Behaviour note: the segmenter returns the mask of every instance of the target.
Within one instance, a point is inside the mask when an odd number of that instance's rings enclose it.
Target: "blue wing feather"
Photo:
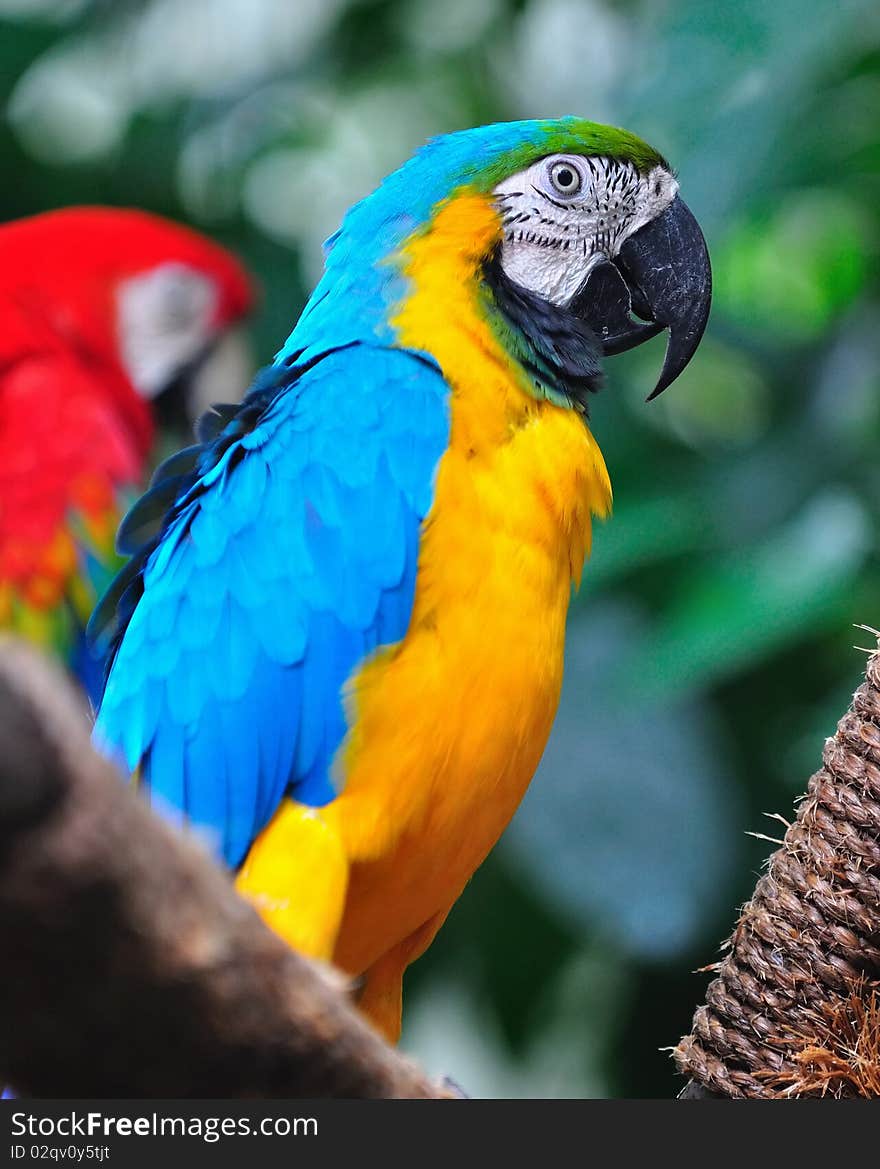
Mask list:
[[[92,633],[99,642],[105,627],[111,660],[94,735],[105,750],[120,752],[158,804],[206,830],[229,865],[238,866],[286,792],[317,806],[335,797],[332,761],[347,730],[342,695],[346,680],[375,648],[400,641],[408,628],[415,589],[420,526],[432,503],[435,469],[449,439],[448,387],[434,364],[417,355],[364,342],[329,352],[303,369],[276,366],[262,377],[236,414],[220,413],[202,429],[209,441],[186,456],[195,471],[179,477],[180,494],[157,524],[154,510],[168,505],[167,480],[182,469],[179,460],[133,510],[125,535],[150,537],[115,614],[104,607]]]

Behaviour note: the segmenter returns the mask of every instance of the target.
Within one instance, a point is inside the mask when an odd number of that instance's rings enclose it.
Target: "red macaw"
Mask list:
[[[96,599],[120,564],[113,547],[115,531],[133,491],[142,484],[156,436],[155,408],[165,400],[180,401],[190,377],[252,304],[252,286],[242,267],[227,251],[190,229],[140,211],[85,206],[47,213],[0,226],[0,628],[15,631],[64,658],[93,696],[98,686],[98,668],[84,646],[83,629]]]

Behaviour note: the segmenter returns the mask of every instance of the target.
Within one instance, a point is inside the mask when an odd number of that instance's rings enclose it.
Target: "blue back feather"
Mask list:
[[[162,809],[176,809],[213,835],[227,864],[237,866],[288,790],[300,801],[320,806],[337,794],[330,765],[346,731],[342,692],[347,678],[376,646],[399,641],[407,631],[415,586],[419,527],[431,503],[434,471],[448,441],[447,386],[435,368],[405,351],[360,345],[329,353],[275,394],[253,427],[227,446],[222,437],[202,452],[194,480],[173,509],[138,570],[141,592],[117,636],[94,735],[101,746],[120,755]]]

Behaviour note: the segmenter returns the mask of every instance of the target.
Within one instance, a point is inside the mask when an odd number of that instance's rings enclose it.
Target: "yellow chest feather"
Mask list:
[[[497,343],[476,307],[475,267],[498,230],[497,215],[485,199],[467,196],[451,201],[437,214],[431,231],[414,239],[406,251],[412,292],[395,323],[403,345],[433,353],[452,389],[450,446],[439,464],[433,507],[423,527],[413,614],[405,640],[371,660],[351,683],[349,699],[352,729],[338,759],[345,780],[341,796],[324,811],[341,835],[353,869],[337,960],[350,969],[362,970],[390,946],[451,903],[509,822],[541,757],[555,713],[562,679],[564,629],[572,582],[578,580],[589,543],[591,513],[606,514],[611,492],[601,453],[579,414],[526,393],[518,370]]]

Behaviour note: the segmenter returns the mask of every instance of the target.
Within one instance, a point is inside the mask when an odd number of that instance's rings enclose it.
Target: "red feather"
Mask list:
[[[76,207],[0,226],[0,627],[13,628],[70,656],[102,582],[94,579],[104,565],[108,576],[116,569],[112,540],[127,498],[142,485],[154,439],[152,409],[132,385],[118,350],[116,297],[121,282],[171,262],[185,265],[211,280],[215,295],[211,330],[216,335],[242,317],[252,305],[253,291],[244,270],[229,253],[197,233],[141,211]]]

